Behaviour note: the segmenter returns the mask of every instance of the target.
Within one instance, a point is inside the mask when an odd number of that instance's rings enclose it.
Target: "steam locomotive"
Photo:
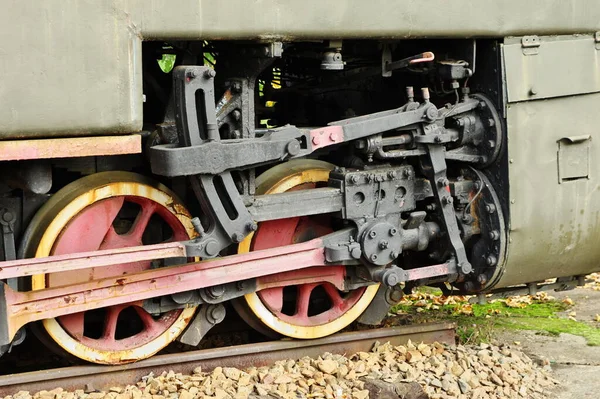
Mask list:
[[[149,357],[176,340],[193,347],[232,310],[262,334],[307,339],[331,335],[354,322],[377,325],[409,289],[425,285],[440,287],[446,294],[531,293],[547,289],[570,289],[582,283],[586,274],[599,270],[600,203],[597,167],[600,88],[600,8],[591,0],[502,1],[354,1],[177,1],[29,2],[5,0],[0,22],[0,80],[0,223],[2,227],[0,274],[0,352],[7,352],[33,332],[51,349],[91,362],[116,365]]]

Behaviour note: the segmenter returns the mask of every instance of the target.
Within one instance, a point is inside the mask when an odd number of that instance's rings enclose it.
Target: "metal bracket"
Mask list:
[[[444,147],[438,144],[429,144],[427,147],[429,165],[423,165],[423,171],[430,181],[433,191],[436,204],[443,222],[446,228],[450,245],[457,259],[458,270],[463,274],[468,274],[472,272],[472,267],[467,257],[465,248],[460,236],[460,232],[456,218],[453,203],[453,198],[450,194],[449,189],[449,182],[446,175],[447,167],[445,160]]]
[[[226,315],[226,310],[224,305],[220,304],[212,304],[208,305],[202,305],[200,310],[182,335],[177,340],[184,344],[192,346],[197,346],[210,329],[223,321]]]
[[[541,42],[540,38],[536,35],[531,35],[529,36],[523,36],[521,39],[521,43],[522,51],[524,55],[535,55],[539,53],[539,47],[541,46]]]

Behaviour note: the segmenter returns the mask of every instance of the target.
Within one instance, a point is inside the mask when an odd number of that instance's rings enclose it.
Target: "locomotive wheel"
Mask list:
[[[330,335],[342,329],[358,318],[371,302],[378,290],[378,285],[363,287],[346,292],[342,292],[328,281],[265,289],[245,296],[234,301],[234,306],[249,325],[270,336],[275,332],[292,338],[309,339]],[[238,249],[239,253],[270,248],[302,242],[334,232],[327,214],[261,222],[256,231],[239,244]],[[311,160],[293,160],[271,168],[256,179],[256,194],[273,194],[296,190],[312,189],[327,182],[332,165],[326,162]],[[313,268],[318,275],[334,275],[340,266]],[[294,272],[287,272],[281,279],[294,281]]]
[[[85,177],[66,186],[50,198],[39,210],[28,227],[22,243],[21,254],[27,257],[38,257],[135,246],[170,241],[186,240],[195,235],[189,214],[174,194],[166,187],[145,177],[130,172],[104,172]],[[43,320],[35,330],[42,333],[41,339],[80,359],[102,364],[120,364],[147,358],[165,347],[181,334],[192,318],[196,308],[174,310],[154,317],[141,307],[141,302],[135,302]],[[125,274],[150,269],[152,263],[148,261],[33,276],[31,282],[32,291],[60,285],[84,282],[99,278]]]

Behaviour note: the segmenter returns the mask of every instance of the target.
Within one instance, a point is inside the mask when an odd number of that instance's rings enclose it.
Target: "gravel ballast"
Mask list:
[[[404,346],[393,346],[389,344],[376,344],[371,352],[360,352],[349,357],[327,353],[316,359],[306,357],[298,360],[280,361],[269,367],[254,367],[243,370],[218,367],[208,373],[197,367],[190,376],[169,371],[157,376],[148,375],[136,384],[123,387],[114,387],[106,391],[79,390],[67,393],[60,388],[33,393],[23,391],[3,399],[105,399],[190,399],[199,398],[242,399],[258,396],[278,398],[321,398],[364,399],[376,397],[435,398],[547,398],[547,389],[559,383],[551,377],[549,365],[538,365],[516,347],[482,344],[478,346],[448,346],[440,344],[414,344],[410,342]]]

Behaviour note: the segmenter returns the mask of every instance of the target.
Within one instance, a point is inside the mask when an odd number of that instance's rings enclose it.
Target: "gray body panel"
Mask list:
[[[220,2],[197,0],[157,1],[140,0],[102,1],[66,0],[59,3],[48,0],[32,2],[17,0],[2,0],[2,12],[0,16],[0,36],[4,38],[0,46],[0,97],[4,105],[0,109],[0,138],[34,137],[124,133],[138,131],[142,128],[141,40],[177,39],[219,39],[224,38],[289,40],[303,38],[342,38],[497,37],[526,34],[590,33],[600,29],[600,8],[595,0],[463,0],[456,2],[442,0],[366,1],[228,0]]]
[[[600,233],[600,115],[600,53],[591,37],[583,35],[551,38],[542,38],[538,54],[524,55],[519,40],[505,42],[504,54],[508,96],[507,118],[509,171],[510,227],[508,253],[504,275],[497,287],[544,280],[553,277],[582,275],[599,269],[600,247],[598,240]],[[534,96],[529,93],[531,87],[536,87]]]

